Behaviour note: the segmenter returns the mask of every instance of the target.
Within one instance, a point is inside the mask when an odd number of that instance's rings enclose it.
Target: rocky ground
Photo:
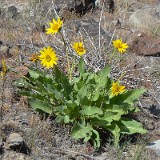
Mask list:
[[[2,160],[66,160],[70,159],[81,160],[117,160],[121,159],[126,160],[149,160],[153,159],[156,160],[160,159],[160,123],[159,119],[160,115],[160,37],[160,0],[122,0],[106,1],[103,5],[103,0],[96,0],[94,6],[91,0],[85,1],[87,3],[76,2],[64,0],[1,0],[0,7],[0,60],[4,57],[8,69],[15,69],[24,75],[27,73],[27,66],[33,65],[28,59],[32,53],[38,52],[43,47],[47,45],[56,46],[56,51],[59,52],[59,56],[63,61],[63,54],[61,46],[62,42],[57,39],[53,41],[52,37],[46,36],[44,32],[48,22],[58,14],[64,21],[63,31],[68,41],[72,42],[82,35],[87,45],[88,54],[85,56],[88,67],[96,71],[102,68],[105,64],[109,63],[112,67],[112,72],[111,76],[116,79],[124,74],[122,81],[128,88],[136,88],[145,87],[147,91],[140,99],[139,104],[141,112],[135,116],[140,121],[141,121],[149,132],[144,137],[136,136],[134,141],[123,144],[121,148],[115,149],[108,141],[103,138],[104,144],[99,150],[95,150],[89,143],[84,144],[80,141],[75,141],[69,136],[70,126],[62,126],[58,124],[53,120],[49,118],[47,120],[40,116],[28,105],[26,97],[22,97],[16,94],[17,89],[12,83],[17,79],[17,75],[12,72],[7,73],[5,80],[0,79],[0,103],[1,109],[0,116],[0,156]],[[112,39],[121,38],[129,44],[129,52],[123,56],[124,60],[117,58],[110,60],[110,55]],[[0,71],[3,69],[0,61]],[[65,67],[65,63],[61,63],[62,67]],[[129,136],[128,140],[134,138]]]

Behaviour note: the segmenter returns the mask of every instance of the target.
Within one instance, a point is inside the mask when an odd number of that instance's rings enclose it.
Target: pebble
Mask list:
[[[1,54],[5,54],[5,55],[9,53],[9,47],[5,45],[2,45],[0,48],[0,52]]]

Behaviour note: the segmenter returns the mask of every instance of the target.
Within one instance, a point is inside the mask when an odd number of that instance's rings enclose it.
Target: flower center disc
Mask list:
[[[122,48],[122,44],[119,43],[118,46],[118,48]]]
[[[51,58],[48,54],[46,57],[46,61],[49,62],[51,61]]]
[[[117,88],[116,86],[115,91],[116,93],[120,91],[118,86]]]
[[[84,50],[84,48],[80,46],[78,46],[78,50],[79,52],[83,52]]]
[[[59,29],[59,25],[58,24],[54,24],[52,28],[54,30],[58,30]]]

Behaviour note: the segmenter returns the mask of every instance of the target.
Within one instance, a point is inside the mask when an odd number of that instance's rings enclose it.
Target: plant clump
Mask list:
[[[83,139],[85,143],[90,140],[96,149],[101,146],[101,139],[99,135],[99,127],[112,133],[114,140],[114,144],[117,148],[119,144],[121,134],[132,134],[136,133],[145,134],[147,131],[143,127],[141,123],[131,118],[125,118],[130,114],[139,111],[135,104],[138,99],[145,91],[145,89],[137,89],[127,90],[126,86],[120,85],[120,81],[114,81],[110,76],[111,66],[106,66],[101,70],[96,73],[90,70],[88,70],[83,57],[87,52],[83,42],[81,41],[72,43],[73,45],[66,43],[63,34],[60,29],[61,29],[63,23],[59,18],[56,20],[54,19],[46,33],[51,35],[60,34],[63,42],[64,42],[64,49],[66,56],[68,67],[68,73],[64,74],[62,70],[58,68],[57,56],[55,51],[51,47],[43,48],[38,56],[32,58],[33,62],[40,62],[46,68],[53,71],[48,73],[43,69],[39,69],[37,66],[29,68],[29,76],[23,76],[15,82],[16,86],[21,88],[18,94],[28,96],[28,100],[33,109],[39,112],[43,112],[55,116],[58,123],[65,124],[71,124],[71,136],[76,139]],[[125,52],[128,47],[127,43],[122,43],[122,39],[113,41],[113,46],[121,53]],[[75,56],[72,63],[68,57],[69,47],[71,46],[73,50],[79,57]],[[73,70],[76,66],[78,69],[78,76],[73,75]]]

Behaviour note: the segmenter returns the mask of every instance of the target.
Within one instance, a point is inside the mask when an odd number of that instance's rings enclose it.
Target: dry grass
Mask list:
[[[154,82],[152,82],[152,76],[148,67],[152,67],[152,64],[147,61],[145,57],[139,57],[131,53],[127,55],[113,57],[110,55],[111,47],[111,40],[115,37],[119,37],[113,27],[119,19],[127,30],[129,28],[126,25],[125,21],[131,13],[132,9],[136,9],[133,4],[124,3],[120,0],[116,0],[117,4],[116,12],[112,15],[107,13],[99,12],[100,18],[98,16],[97,20],[102,22],[99,25],[107,32],[111,38],[109,42],[104,40],[102,33],[98,31],[97,39],[93,38],[86,29],[81,29],[77,34],[76,27],[72,20],[73,25],[69,29],[65,22],[63,32],[69,47],[75,39],[83,36],[85,42],[88,49],[89,53],[85,58],[88,68],[91,68],[96,71],[100,69],[109,62],[112,67],[112,76],[117,79],[124,75],[121,80],[129,88],[142,87],[140,86],[148,87],[147,89],[151,91],[155,90]],[[41,154],[40,159],[46,158],[44,156],[53,157],[57,155],[63,157],[66,155],[73,157],[76,155],[81,156],[85,159],[97,159],[92,156],[93,152],[93,148],[82,143],[73,141],[68,135],[69,127],[65,126],[60,126],[49,119],[45,120],[40,118],[28,105],[25,98],[18,99],[13,94],[12,101],[8,102],[7,99],[3,99],[3,124],[9,128],[9,130],[4,128],[3,132],[4,140],[6,137],[6,133],[14,131],[22,132],[26,143],[32,151],[31,157],[34,159]],[[32,6],[30,0],[30,8],[27,8],[23,14],[23,18],[18,20],[8,19],[0,19],[0,39],[5,43],[12,44],[16,49],[11,51],[14,56],[7,60],[8,66],[13,67],[25,64],[31,65],[28,61],[28,56],[32,53],[36,52],[41,48],[47,45],[54,46],[63,62],[61,67],[65,68],[66,64],[64,64],[62,42],[58,36],[54,38],[46,36],[41,29],[42,25],[47,25],[47,22],[52,18],[51,10],[52,6],[48,8],[48,12],[41,13],[43,5],[39,5],[42,8],[38,8],[38,5]],[[145,145],[142,143],[133,145],[129,143],[118,149],[113,148],[110,144],[106,150],[108,156],[112,156],[109,158],[116,160],[145,160],[156,159],[155,155],[151,152],[145,149]],[[28,0],[5,0],[6,4],[16,3],[19,4],[28,4]],[[156,1],[152,0],[136,0],[132,3],[137,3],[139,4],[146,3],[150,4]],[[4,87],[11,85],[12,78],[7,76]],[[20,122],[22,113],[27,113],[23,115],[26,119],[28,124],[26,125]],[[33,8],[39,13],[34,17],[28,15]],[[70,46],[70,59],[72,60],[73,51]],[[8,125],[7,121],[13,122],[9,125]],[[20,48],[16,48],[15,46],[20,46]],[[88,18],[85,16],[84,20]],[[156,98],[156,94],[154,91],[155,96]],[[48,3],[52,1],[47,1]],[[39,2],[43,2],[39,0]]]

